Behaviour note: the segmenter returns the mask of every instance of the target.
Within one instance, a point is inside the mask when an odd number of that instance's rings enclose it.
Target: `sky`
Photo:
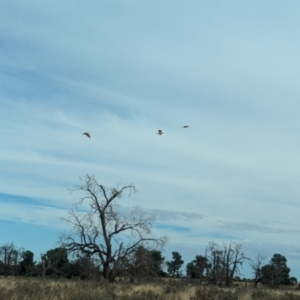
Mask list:
[[[134,184],[138,190],[136,194],[120,199],[122,209],[129,210],[136,205],[157,218],[153,225],[153,234],[157,237],[168,235],[170,239],[162,251],[168,261],[172,251],[178,251],[187,264],[197,255],[203,255],[210,240],[220,244],[232,241],[241,245],[246,256],[253,259],[259,254],[266,255],[266,265],[275,252],[287,257],[287,264],[291,269],[290,275],[300,278],[300,220],[299,216],[300,176],[300,117],[300,76],[299,1],[254,0],[236,1],[121,0],[79,1],[2,0],[0,12],[0,245],[12,242],[17,246],[33,251],[38,262],[42,253],[57,246],[58,236],[67,227],[59,218],[67,216],[77,195],[69,191],[81,182],[79,178],[92,173],[102,185],[113,188],[117,184]],[[251,277],[251,270],[246,264],[241,271],[247,277]],[[90,132],[91,138],[84,137],[83,132]],[[157,135],[160,128],[165,134]]]

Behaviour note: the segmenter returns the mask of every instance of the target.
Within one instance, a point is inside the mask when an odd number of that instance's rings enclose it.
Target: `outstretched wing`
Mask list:
[[[87,132],[83,133],[83,135],[85,135],[89,138],[91,138],[89,133]]]

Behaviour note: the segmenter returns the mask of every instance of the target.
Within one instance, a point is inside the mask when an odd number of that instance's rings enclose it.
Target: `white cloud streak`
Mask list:
[[[168,219],[166,226],[176,225],[191,229],[190,235],[170,230],[174,245],[182,241],[188,245],[205,244],[208,239],[232,237],[249,242],[255,249],[255,244],[266,246],[266,241],[284,250],[285,241],[295,239],[299,225],[298,204],[300,193],[299,129],[300,91],[297,83],[300,45],[297,33],[300,5],[295,2],[275,5],[270,1],[260,2],[254,1],[222,3],[218,0],[207,3],[192,1],[187,4],[180,1],[165,2],[153,1],[134,2],[92,1],[87,4],[77,1],[43,3],[33,0],[22,3],[4,0],[0,13],[1,42],[0,51],[0,165],[1,193],[37,198],[36,208],[24,206],[25,211],[45,210],[47,216],[61,212],[46,209],[48,204],[65,209],[73,201],[68,189],[79,183],[78,177],[92,172],[104,185],[111,186],[116,182],[136,184],[139,194],[123,201],[126,205],[138,205]],[[1,218],[16,218],[27,223],[34,219],[8,214],[11,209],[6,202]],[[81,134],[88,130],[92,138],[88,139]],[[161,137],[156,134],[159,128],[166,132]],[[198,219],[189,214],[204,216]],[[190,129],[181,128],[189,123]],[[167,230],[156,228],[160,233]]]

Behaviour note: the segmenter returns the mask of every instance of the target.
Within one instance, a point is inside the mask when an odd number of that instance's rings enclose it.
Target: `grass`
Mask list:
[[[300,291],[288,289],[284,290],[256,289],[252,287],[235,287],[230,289],[226,289],[214,287],[192,285],[186,286],[184,282],[176,281],[160,282],[144,283],[138,284],[120,283],[111,285],[103,281],[98,282],[57,280],[33,278],[16,278],[12,277],[6,278],[2,277],[0,280],[0,300],[7,300],[95,300],[93,299],[118,300],[189,300],[250,300],[254,299],[261,300],[300,300]]]
[[[44,280],[36,278],[17,278],[10,277],[6,278],[0,278],[0,300],[44,300],[48,299],[63,300],[89,300],[100,299],[111,300],[115,299],[126,300],[146,300],[159,299],[174,300],[189,300],[191,296],[195,293],[195,288],[187,287],[183,285],[178,285],[167,283],[155,283],[131,284],[127,283],[109,284],[104,281],[97,282],[64,280],[54,280],[48,279]]]

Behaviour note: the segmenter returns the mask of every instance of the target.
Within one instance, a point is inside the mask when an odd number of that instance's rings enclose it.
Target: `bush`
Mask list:
[[[238,300],[238,296],[236,292],[227,291],[216,287],[210,288],[212,287],[209,287],[201,286],[197,288],[194,296],[189,299],[192,300]]]

